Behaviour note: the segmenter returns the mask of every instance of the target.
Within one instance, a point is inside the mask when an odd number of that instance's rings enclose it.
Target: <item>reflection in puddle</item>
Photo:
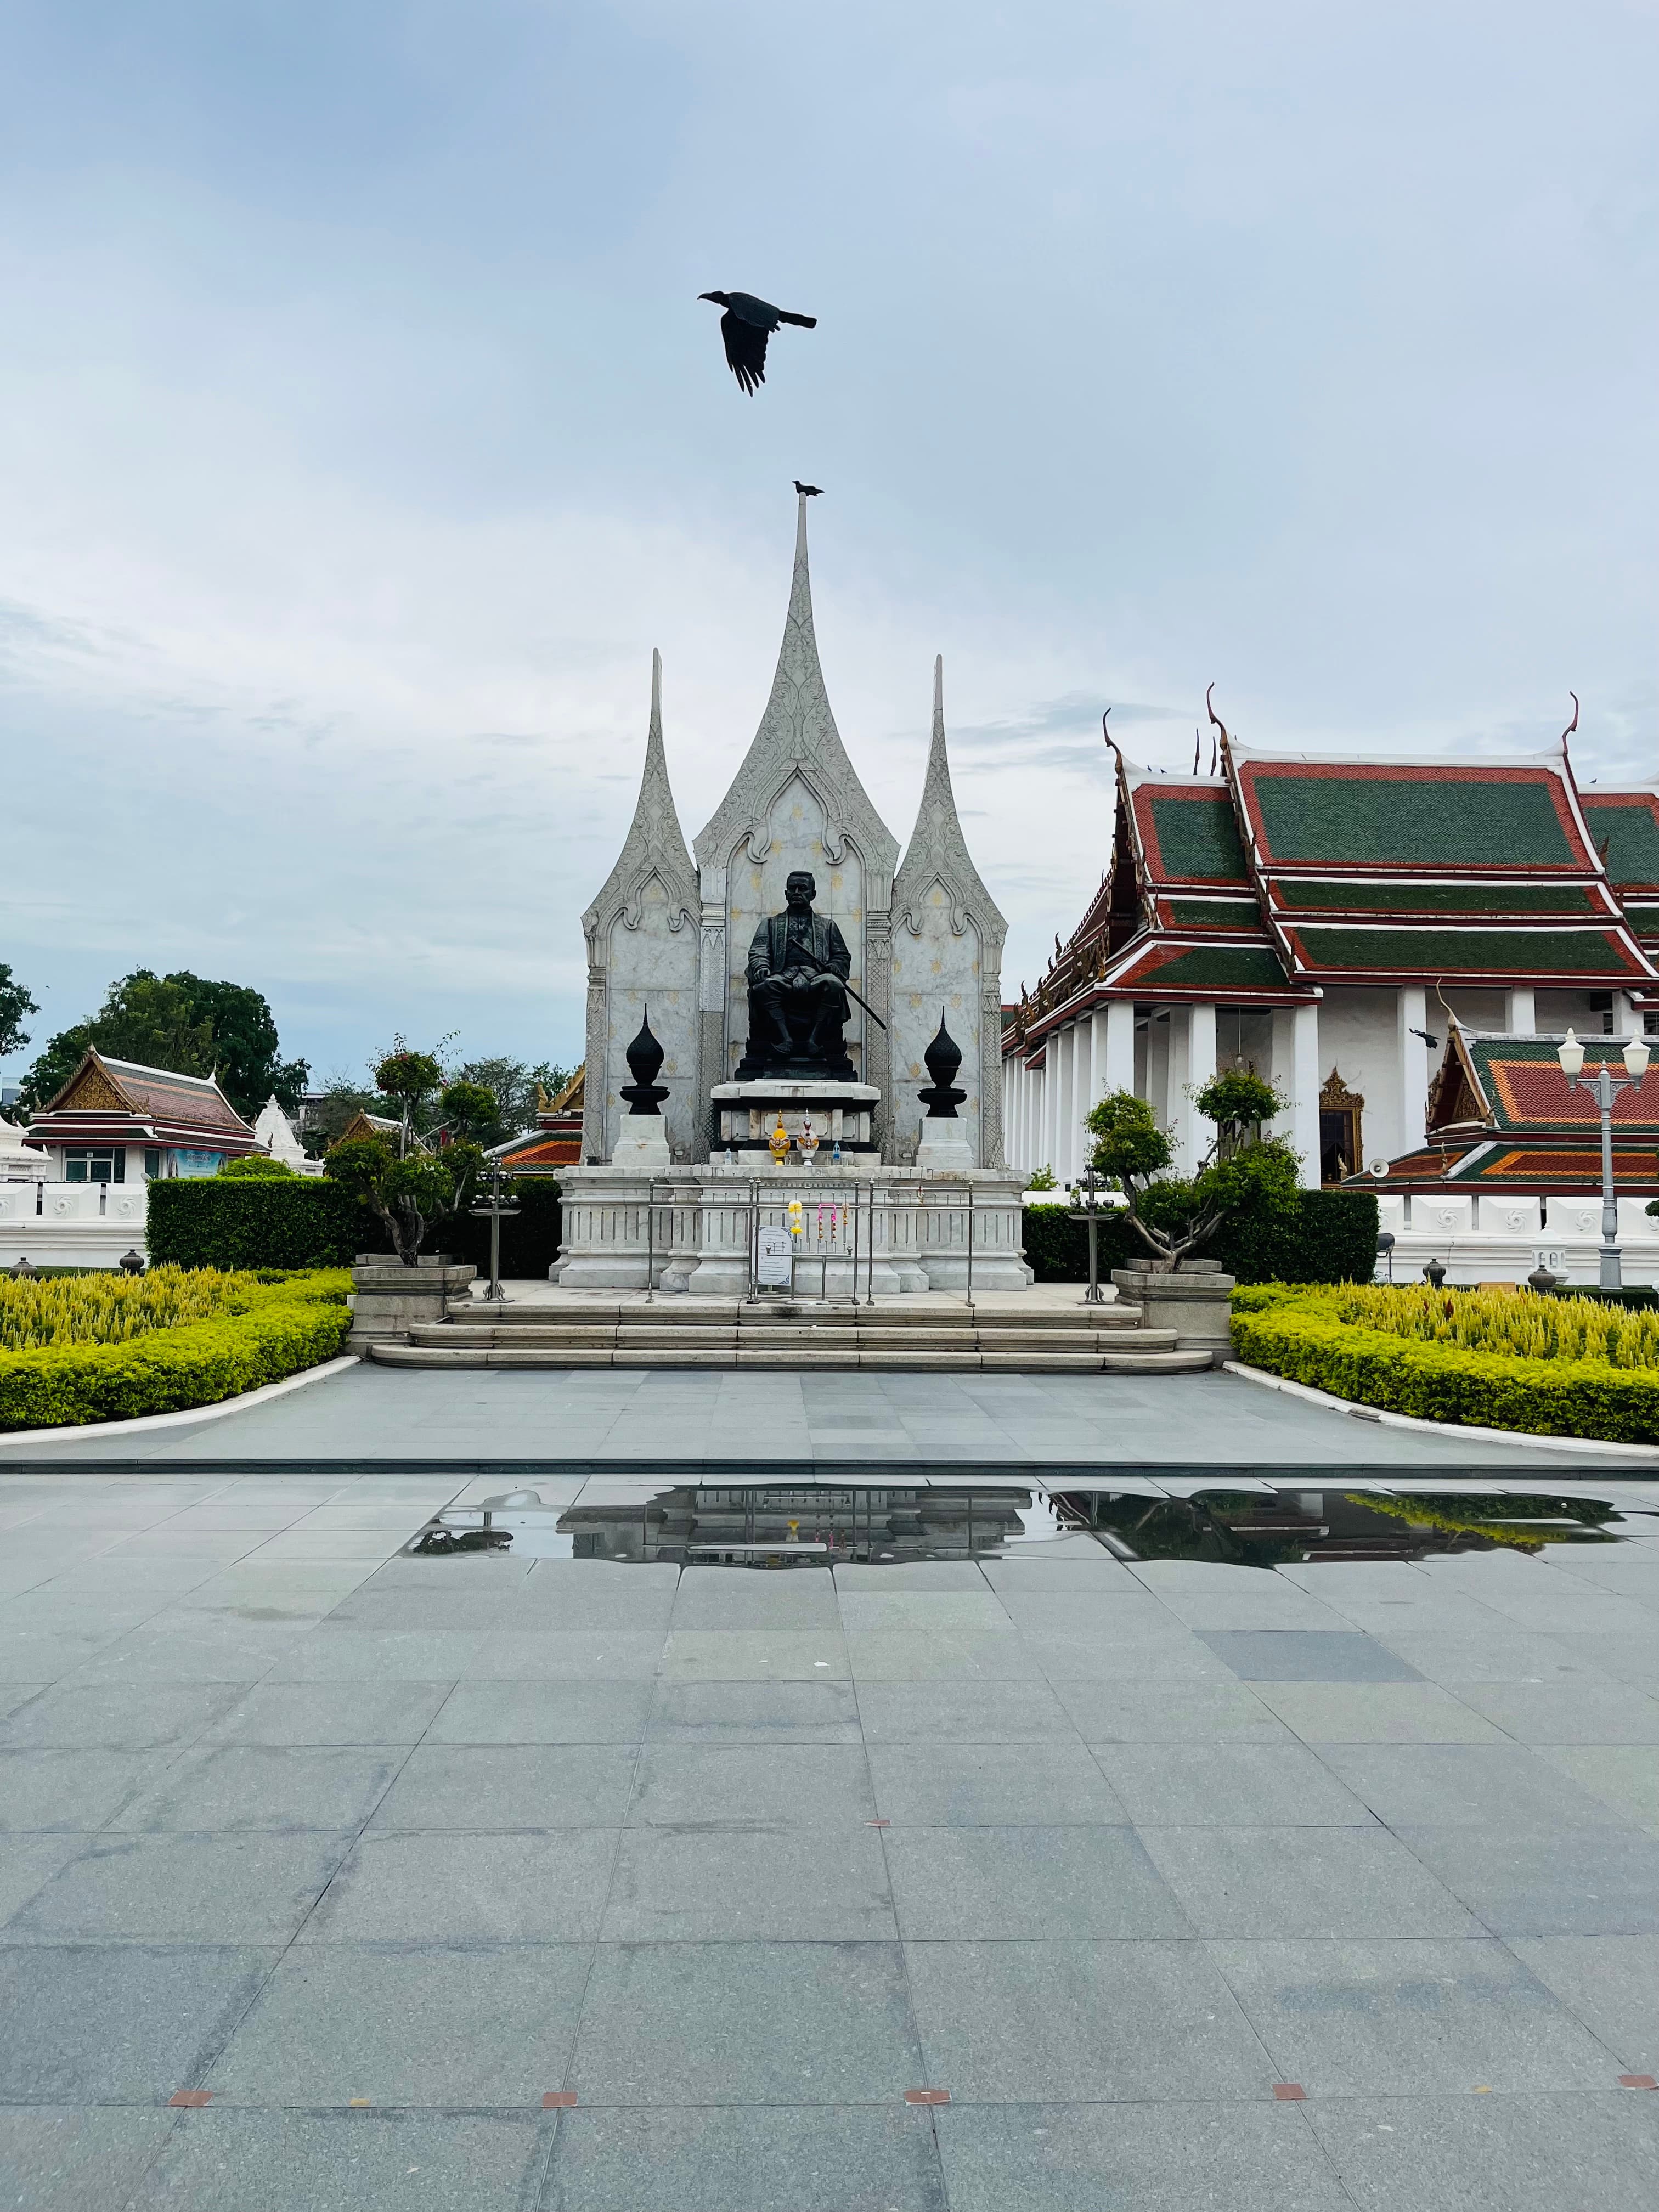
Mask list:
[[[1417,1560],[1433,1556],[1499,1553],[1540,1557],[1549,1546],[1602,1544],[1659,1528],[1649,1516],[1629,1521],[1607,1499],[1514,1492],[1407,1493],[1347,1486],[1226,1488],[1224,1480],[1182,1498],[1091,1487],[1017,1488],[1002,1486],[776,1484],[674,1485],[623,1502],[597,1497],[560,1510],[524,1490],[442,1511],[406,1548],[430,1558],[491,1552],[515,1556],[775,1569],[1013,1557],[1045,1549],[1098,1559],[1100,1547],[1121,1560],[1188,1560],[1265,1568],[1291,1563]]]

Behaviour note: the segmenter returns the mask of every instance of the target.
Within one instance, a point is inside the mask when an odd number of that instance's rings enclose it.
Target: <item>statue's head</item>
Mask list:
[[[810,871],[793,871],[787,877],[786,885],[786,898],[788,907],[793,909],[810,909],[816,893],[815,878]]]

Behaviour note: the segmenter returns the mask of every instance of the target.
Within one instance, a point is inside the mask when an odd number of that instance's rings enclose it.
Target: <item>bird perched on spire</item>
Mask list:
[[[750,395],[763,380],[768,338],[783,323],[810,329],[816,327],[817,318],[785,311],[747,293],[714,290],[698,296],[724,307],[720,328],[727,362],[744,392]]]
[[[822,495],[822,488],[797,480],[793,480],[794,488],[799,495],[804,497]]]

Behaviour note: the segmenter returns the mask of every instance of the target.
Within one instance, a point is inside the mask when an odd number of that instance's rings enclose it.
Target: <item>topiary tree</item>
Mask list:
[[[1230,1070],[1190,1092],[1197,1113],[1215,1125],[1215,1139],[1194,1176],[1177,1178],[1168,1174],[1174,1156],[1171,1139],[1158,1124],[1148,1103],[1122,1090],[1101,1101],[1087,1116],[1086,1125],[1097,1139],[1091,1164],[1124,1193],[1127,1221],[1161,1267],[1169,1268],[1209,1242],[1228,1218],[1248,1211],[1258,1219],[1289,1214],[1298,1203],[1300,1158],[1285,1139],[1262,1135],[1262,1125],[1284,1109],[1285,1102],[1270,1085],[1249,1073]]]
[[[434,1154],[418,1151],[401,1155],[386,1138],[379,1135],[341,1141],[324,1158],[324,1174],[348,1188],[378,1218],[390,1235],[394,1251],[404,1266],[414,1267],[425,1241],[440,1223],[459,1212],[467,1201],[483,1156],[476,1146],[459,1141]]]
[[[437,1091],[443,1082],[443,1069],[436,1056],[408,1048],[401,1035],[394,1039],[394,1049],[380,1060],[373,1072],[377,1089],[398,1105],[402,1125],[398,1150],[401,1157],[409,1152],[412,1118],[423,1102]]]

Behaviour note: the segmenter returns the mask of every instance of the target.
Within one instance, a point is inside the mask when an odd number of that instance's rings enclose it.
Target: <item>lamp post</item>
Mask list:
[[[487,1302],[505,1303],[506,1298],[500,1278],[500,1231],[501,1220],[517,1218],[520,1209],[510,1195],[504,1195],[503,1185],[506,1179],[498,1163],[484,1172],[482,1181],[488,1185],[488,1197],[480,1197],[468,1210],[476,1218],[488,1218],[490,1223],[490,1282],[483,1297]]]
[[[1088,1285],[1082,1302],[1091,1304],[1105,1303],[1098,1276],[1097,1232],[1099,1218],[1099,1195],[1107,1188],[1091,1164],[1073,1187],[1073,1204],[1069,1210],[1073,1218],[1084,1218],[1087,1223]]]
[[[1584,1087],[1595,1100],[1601,1116],[1602,1188],[1602,1242],[1600,1257],[1599,1287],[1606,1291],[1622,1288],[1621,1255],[1617,1241],[1617,1213],[1613,1184],[1611,1113],[1616,1098],[1627,1090],[1638,1088],[1645,1075],[1650,1055],[1649,1046],[1639,1037],[1624,1046],[1623,1055],[1628,1079],[1616,1079],[1607,1064],[1601,1064],[1591,1077],[1583,1076],[1584,1048],[1570,1028],[1558,1051],[1558,1060],[1570,1088]]]

